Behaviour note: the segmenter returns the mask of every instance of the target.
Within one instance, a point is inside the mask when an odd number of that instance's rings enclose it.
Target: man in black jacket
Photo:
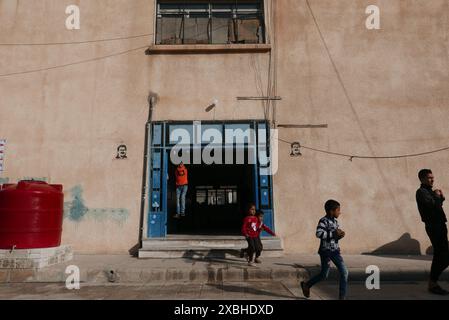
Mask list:
[[[449,265],[449,249],[446,223],[447,221],[445,213],[442,206],[445,199],[443,192],[439,189],[433,190],[434,178],[432,171],[429,169],[422,169],[418,175],[421,182],[421,186],[416,193],[416,199],[420,215],[422,220],[425,224],[426,231],[429,237],[433,247],[433,257],[429,285],[429,291],[434,294],[445,295],[449,294],[449,292],[443,289],[438,285],[438,281],[442,273]]]

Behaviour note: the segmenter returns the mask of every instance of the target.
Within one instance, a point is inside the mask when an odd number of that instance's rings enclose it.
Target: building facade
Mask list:
[[[65,185],[65,212],[63,241],[80,253],[126,253],[139,246],[140,239],[167,237],[178,234],[217,235],[238,235],[245,204],[254,202],[266,212],[266,221],[282,239],[285,253],[314,253],[317,249],[315,227],[324,210],[324,201],[333,198],[342,203],[341,224],[347,235],[342,244],[343,252],[349,254],[370,252],[425,253],[430,245],[416,209],[415,192],[419,185],[417,173],[423,167],[433,168],[438,188],[449,190],[448,153],[441,149],[448,147],[449,91],[449,2],[445,0],[356,0],[244,0],[177,1],[161,0],[48,0],[34,1],[2,0],[0,4],[0,140],[5,140],[1,182],[16,182],[21,179],[40,179]],[[171,134],[181,128],[199,142],[185,150],[193,163],[188,166],[191,181],[187,205],[190,216],[183,224],[173,220],[176,203],[170,154],[177,143]],[[207,165],[202,158],[195,163],[195,150],[203,152],[209,140],[201,140],[208,128],[220,133],[222,145],[234,154],[241,150],[247,160],[260,154],[260,148],[278,156],[274,175],[264,173],[261,163]],[[254,145],[247,141],[227,143],[226,130],[252,131]],[[367,29],[370,4],[379,7],[380,29]],[[72,30],[65,24],[74,12],[66,9],[74,4],[80,9],[80,28]]]

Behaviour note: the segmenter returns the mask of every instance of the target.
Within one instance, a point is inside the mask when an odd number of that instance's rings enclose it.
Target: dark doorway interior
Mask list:
[[[254,192],[253,187],[254,180],[253,165],[186,165],[189,172],[189,189],[186,200],[186,217],[181,219],[172,218],[176,213],[176,190],[174,178],[175,165],[169,164],[168,196],[168,234],[201,235],[240,235],[241,224],[246,212],[247,204],[254,201]]]

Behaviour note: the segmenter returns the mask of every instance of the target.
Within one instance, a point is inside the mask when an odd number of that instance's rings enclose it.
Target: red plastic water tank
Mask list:
[[[63,204],[64,198],[62,185],[50,185],[45,182],[33,181],[21,181],[17,184],[5,184],[1,187],[0,194],[0,249],[29,249],[59,247],[61,242],[63,215]]]

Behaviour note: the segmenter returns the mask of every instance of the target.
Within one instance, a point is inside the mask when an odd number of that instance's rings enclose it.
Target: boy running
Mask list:
[[[340,274],[339,300],[345,300],[347,292],[348,272],[340,253],[339,241],[345,236],[345,232],[340,229],[337,219],[340,215],[340,204],[334,200],[328,200],[325,205],[326,216],[320,219],[316,232],[316,236],[321,240],[320,243],[319,253],[321,260],[321,272],[307,282],[301,282],[301,286],[303,293],[306,298],[310,298],[310,290],[314,285],[328,277],[330,269],[330,260],[334,263]]]

